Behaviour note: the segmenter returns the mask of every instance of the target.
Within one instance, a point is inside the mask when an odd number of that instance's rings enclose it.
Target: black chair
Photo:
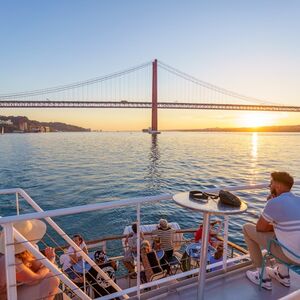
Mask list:
[[[117,291],[114,287],[110,285],[110,283],[102,278],[98,273],[96,269],[92,268],[86,274],[86,279],[87,281],[91,286],[94,293],[95,298],[111,294],[117,292]],[[98,266],[113,280],[116,281],[115,270],[115,264],[111,261],[109,261],[105,263]]]
[[[174,250],[172,249],[168,250],[166,250],[165,253],[164,258],[165,260],[168,265],[168,273],[170,273],[172,275],[176,274],[181,265],[179,260],[174,254]]]
[[[147,253],[147,256],[148,260],[153,272],[153,274],[150,279],[150,281],[152,281],[157,280],[166,276],[167,272],[167,270],[163,270],[163,269],[159,261],[155,252],[154,251],[150,251],[152,252]]]

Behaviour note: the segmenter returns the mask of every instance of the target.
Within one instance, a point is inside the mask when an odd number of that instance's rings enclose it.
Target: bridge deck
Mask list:
[[[140,102],[118,101],[24,101],[0,100],[0,108],[148,108],[152,108],[152,102]],[[265,105],[231,104],[205,103],[189,103],[167,102],[158,102],[157,107],[161,109],[191,109],[214,110],[236,110],[259,111],[270,111],[293,112],[300,112],[300,106]]]

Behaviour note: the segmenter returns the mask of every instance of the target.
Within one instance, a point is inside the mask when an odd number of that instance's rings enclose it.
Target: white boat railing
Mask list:
[[[10,189],[0,190],[0,195],[9,194],[15,194],[17,215],[4,217],[0,218],[0,225],[4,228],[5,242],[6,272],[8,300],[17,300],[17,295],[15,269],[14,238],[19,242],[23,243],[26,248],[44,264],[68,286],[82,299],[91,299],[85,294],[65,275],[26,240],[13,226],[14,222],[36,219],[43,219],[71,246],[80,253],[83,259],[98,271],[98,273],[114,287],[118,292],[100,298],[102,299],[110,299],[121,296],[127,300],[129,293],[136,293],[139,299],[141,289],[147,288],[198,273],[200,269],[195,269],[151,282],[143,284],[140,281],[140,264],[137,264],[137,286],[123,290],[101,270],[99,266],[75,244],[71,238],[50,218],[54,217],[94,211],[101,211],[116,208],[130,206],[136,206],[137,222],[137,235],[138,239],[137,244],[140,245],[140,213],[141,205],[147,203],[153,203],[172,199],[172,194],[164,194],[155,196],[132,198],[73,207],[45,211],[21,188]],[[254,185],[230,186],[209,189],[205,189],[206,192],[217,192],[221,189],[225,189],[230,191],[253,190],[263,189],[268,187],[267,183]],[[19,205],[20,197],[24,199],[38,212],[23,214],[19,214]],[[227,253],[228,231],[228,218],[224,217],[224,252]],[[227,260],[226,254],[224,254],[223,261],[212,265],[208,265],[209,268],[223,264],[223,268],[226,273],[227,264],[232,260]],[[137,261],[140,261],[140,248],[137,246]],[[235,261],[247,258],[247,255],[238,257],[233,259]],[[295,182],[295,184],[300,184],[300,182]]]
[[[82,292],[74,283],[50,262],[38,251],[33,247],[31,243],[24,238],[17,230],[13,228],[13,222],[35,219],[44,219],[68,244],[74,248],[76,252],[80,252],[83,259],[94,268],[98,271],[98,273],[118,291],[121,292],[122,290],[92,259],[77,246],[74,242],[50,217],[53,217],[85,212],[109,209],[124,206],[128,206],[137,204],[138,209],[137,218],[140,219],[140,202],[157,202],[163,200],[170,200],[173,195],[167,194],[157,196],[138,198],[88,205],[52,210],[45,212],[23,189],[18,188],[12,189],[0,190],[0,195],[9,194],[16,194],[16,199],[17,215],[15,216],[4,217],[0,219],[0,225],[4,228],[5,242],[9,251],[5,251],[6,263],[6,267],[7,291],[9,300],[17,300],[17,296],[15,272],[14,242],[13,235],[18,242],[23,243],[24,247],[37,257],[42,263],[51,270],[54,275],[59,277],[61,281],[74,291],[74,293],[82,299],[91,299],[87,295]],[[25,199],[27,203],[31,205],[37,212],[20,215],[19,212],[19,196]],[[128,299],[127,293],[122,293],[123,298]],[[138,263],[138,274],[140,274],[139,265]],[[138,257],[140,257],[140,253],[138,253]],[[139,225],[137,230],[140,230]]]

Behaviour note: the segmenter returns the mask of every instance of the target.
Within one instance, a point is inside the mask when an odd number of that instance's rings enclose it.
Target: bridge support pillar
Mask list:
[[[157,109],[157,100],[158,96],[157,87],[158,89],[157,80],[157,59],[155,59],[152,63],[152,123],[151,130],[154,132],[158,130],[158,126]]]

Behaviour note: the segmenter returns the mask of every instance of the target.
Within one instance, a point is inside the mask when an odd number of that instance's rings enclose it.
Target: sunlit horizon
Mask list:
[[[240,127],[253,128],[268,126],[278,126],[277,124],[279,123],[282,116],[276,113],[268,112],[241,112],[236,121],[236,127]]]
[[[265,126],[285,126],[300,125],[299,119],[297,113],[273,112],[254,112],[240,111],[236,112],[228,111],[215,111],[175,110],[165,111],[167,110],[158,110],[158,126],[160,130],[179,130],[215,128],[257,128]],[[41,122],[60,122],[94,130],[113,131],[140,131],[141,129],[150,127],[151,123],[151,109],[125,109],[121,110],[115,109],[53,109],[38,110],[30,109],[10,109],[2,111],[1,115],[10,116],[26,116],[31,120],[35,120]]]

